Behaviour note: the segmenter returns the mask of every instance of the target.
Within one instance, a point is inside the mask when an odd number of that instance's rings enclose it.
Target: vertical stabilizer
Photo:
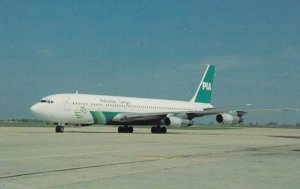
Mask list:
[[[196,92],[190,102],[201,103],[211,103],[211,96],[212,92],[213,82],[215,67],[214,65],[207,65],[206,71],[205,72],[200,83]]]

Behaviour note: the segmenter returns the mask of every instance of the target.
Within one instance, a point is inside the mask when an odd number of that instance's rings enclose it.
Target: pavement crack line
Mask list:
[[[4,176],[1,176],[0,179],[16,178],[19,177],[28,176],[44,174],[53,173],[61,172],[72,171],[76,170],[87,169],[103,167],[111,166],[122,165],[131,164],[147,162],[151,162],[161,160],[159,159],[152,159],[150,160],[146,160],[132,161],[116,163],[105,164],[97,165],[88,166],[76,167],[70,168],[60,169],[45,171],[30,172],[17,174]]]

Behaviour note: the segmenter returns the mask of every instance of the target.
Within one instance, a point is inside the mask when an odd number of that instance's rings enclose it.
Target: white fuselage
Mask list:
[[[93,124],[97,123],[102,124],[110,124],[116,119],[118,114],[125,113],[163,113],[186,112],[190,112],[201,111],[205,108],[211,108],[212,104],[180,101],[155,99],[112,96],[81,94],[57,94],[45,97],[39,102],[35,104],[31,107],[32,112],[37,116],[47,121],[60,123],[81,124]]]

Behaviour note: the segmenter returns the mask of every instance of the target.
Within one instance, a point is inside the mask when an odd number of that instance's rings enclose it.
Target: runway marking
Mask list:
[[[61,157],[78,156],[93,155],[97,154],[114,153],[128,152],[141,151],[154,150],[158,150],[167,149],[171,147],[159,147],[161,148],[157,148],[139,149],[133,149],[115,150],[109,151],[91,152],[79,153],[61,154],[49,155],[41,156],[23,157],[18,157],[8,158],[0,159],[0,161],[5,161],[22,160],[38,159],[55,158]]]

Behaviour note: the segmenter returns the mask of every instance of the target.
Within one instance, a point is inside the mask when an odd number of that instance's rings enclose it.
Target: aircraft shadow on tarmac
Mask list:
[[[112,134],[116,134],[125,135],[123,134],[134,135],[138,134],[142,135],[140,134],[146,135],[144,134],[149,134],[153,135],[152,133],[148,132],[142,132],[126,133],[122,133],[107,131],[65,131],[65,133],[80,133],[95,134],[93,133],[98,134],[108,134],[108,133]],[[187,133],[175,132],[169,132],[166,134],[153,134],[156,135],[163,135],[178,134],[185,134]]]
[[[272,137],[284,138],[295,139],[300,139],[300,137],[298,136],[269,136]]]
[[[65,133],[81,133],[96,134],[100,134],[98,133],[104,134],[111,133],[115,133],[117,132],[113,132],[105,131],[106,132],[102,131],[65,131]]]

